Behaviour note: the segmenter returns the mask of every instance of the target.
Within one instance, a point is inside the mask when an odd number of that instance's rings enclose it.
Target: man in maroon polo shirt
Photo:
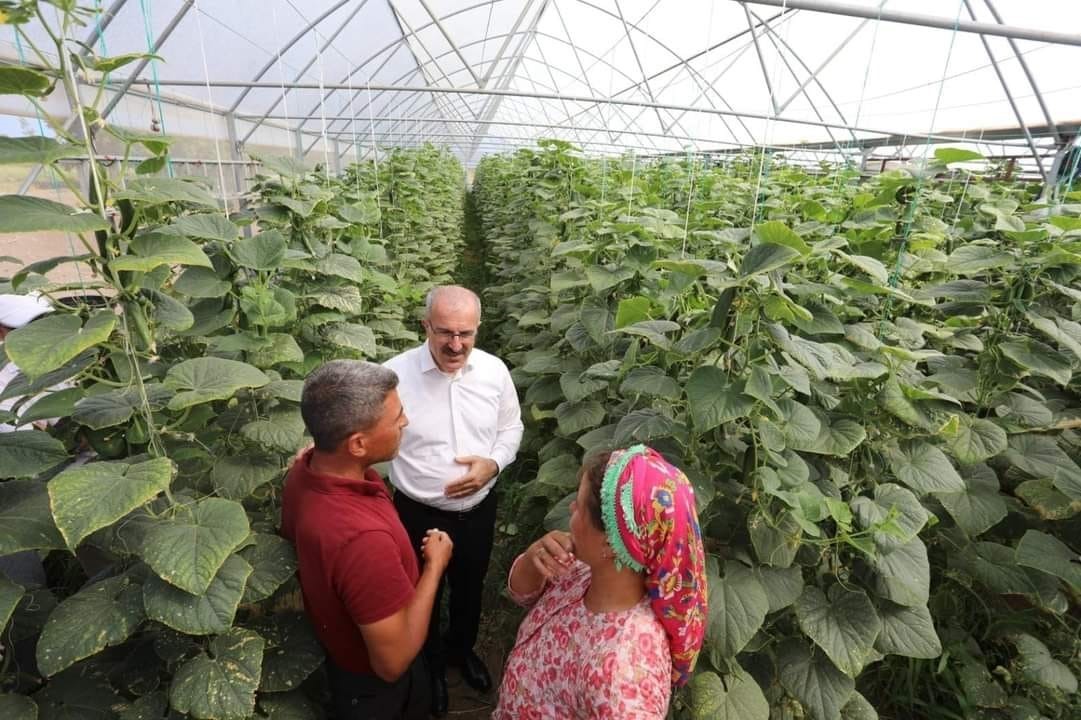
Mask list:
[[[327,363],[309,375],[302,391],[301,414],[315,446],[298,457],[286,479],[282,504],[282,535],[296,545],[299,577],[307,613],[327,653],[327,667],[337,720],[420,720],[427,717],[429,702],[428,673],[421,653],[437,588],[451,556],[452,544],[445,532],[430,529],[422,542],[423,571],[418,569],[417,556],[395,510],[383,480],[370,466],[394,458],[407,420],[398,397],[396,373],[374,364],[360,361],[338,360]]]

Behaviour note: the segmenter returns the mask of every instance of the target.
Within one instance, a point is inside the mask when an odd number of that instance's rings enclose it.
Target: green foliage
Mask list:
[[[538,148],[482,160],[474,185],[491,279],[486,301],[499,321],[493,332],[523,394],[527,431],[522,455],[536,452],[540,472],[516,491],[516,517],[561,522],[580,451],[647,441],[686,471],[695,484],[710,564],[710,623],[698,674],[676,704],[676,717],[955,718],[1069,717],[1081,711],[1071,680],[1079,674],[1077,540],[1081,535],[1081,403],[1077,383],[1081,265],[1073,205],[1051,213],[1031,204],[1026,190],[949,167],[977,158],[955,151],[938,151],[932,178],[918,167],[865,178],[846,168],[812,174],[762,155],[725,159],[585,159],[566,143],[543,140]]]
[[[99,156],[60,125],[55,140],[0,137],[0,162],[49,162],[79,200],[79,208],[20,196],[0,196],[0,232],[56,230],[74,233],[92,276],[79,296],[5,338],[2,355],[20,371],[4,391],[21,423],[18,432],[0,433],[0,556],[23,551],[44,561],[50,587],[29,589],[0,580],[0,626],[6,651],[0,674],[0,717],[180,718],[316,717],[322,649],[297,606],[294,548],[276,534],[284,466],[306,439],[298,408],[303,380],[313,368],[334,357],[382,360],[418,341],[419,312],[427,289],[452,280],[462,242],[463,168],[449,152],[431,147],[390,151],[380,162],[351,166],[341,178],[309,172],[299,164],[268,159],[239,211],[230,211],[201,182],[154,176],[166,163],[170,140],[106,125],[101,128],[127,148],[119,168],[89,167],[102,183],[88,198],[56,161],[69,156]],[[42,93],[65,73],[5,68],[0,92]],[[14,291],[67,294],[43,275],[67,257],[24,266],[10,281]],[[81,12],[60,6],[58,36],[69,39],[52,54],[67,59]],[[101,72],[113,71],[144,56],[134,54],[78,61]],[[36,649],[38,671],[7,661],[16,645]],[[154,155],[153,162],[132,168],[127,157],[137,144]],[[28,422],[58,416],[63,418],[43,432]]]

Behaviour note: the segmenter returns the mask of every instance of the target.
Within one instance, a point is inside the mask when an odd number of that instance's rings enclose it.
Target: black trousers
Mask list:
[[[430,708],[430,680],[425,660],[422,653],[414,661],[409,668],[395,683],[388,683],[373,675],[361,675],[344,670],[328,657],[326,665],[336,720],[428,720]]]
[[[452,558],[437,592],[424,651],[432,673],[444,672],[447,660],[457,661],[474,648],[478,633],[481,614],[484,579],[488,569],[493,544],[497,499],[494,490],[476,507],[463,512],[441,510],[415,501],[401,492],[395,492],[394,502],[403,525],[419,555],[420,542],[428,529],[437,528],[448,533],[454,545]],[[440,617],[441,601],[447,584],[449,584],[449,627],[445,636],[441,638]]]

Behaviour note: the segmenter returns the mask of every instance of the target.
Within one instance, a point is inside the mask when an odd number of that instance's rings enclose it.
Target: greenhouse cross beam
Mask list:
[[[632,106],[747,118],[783,123],[892,136],[902,135],[891,130],[852,126],[841,123],[794,118],[778,117],[770,114],[683,105],[584,95],[572,95],[548,92],[530,92],[489,88],[465,88],[434,86],[408,86],[371,84],[370,90],[392,92],[473,95],[491,95],[538,99],[550,99],[570,102]],[[248,87],[278,90],[283,86],[279,83],[220,80],[207,82],[198,80],[159,79],[158,84],[162,86],[185,87],[204,87],[241,88]],[[290,83],[285,88],[312,90],[353,90],[352,85],[323,83]],[[904,136],[911,140],[956,142],[961,141],[973,141],[973,139],[939,134],[908,133]],[[126,81],[118,79],[108,82],[121,84]],[[455,122],[472,122],[464,120]]]
[[[1048,43],[1081,46],[1081,35],[1065,33],[994,23],[950,19],[946,17],[889,10],[878,10],[872,7],[863,7],[827,0],[733,0],[742,4],[766,5],[794,10],[803,10],[871,19],[940,29]]]

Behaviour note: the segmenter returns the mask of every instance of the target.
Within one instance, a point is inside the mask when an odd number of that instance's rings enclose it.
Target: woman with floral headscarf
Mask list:
[[[687,683],[701,647],[707,618],[704,556],[693,491],[685,475],[650,448],[641,445],[587,459],[582,469],[577,497],[571,505],[570,534],[554,530],[532,544],[512,565],[507,588],[513,600],[532,608],[522,623],[504,671],[495,720],[606,718],[622,720],[662,719],[666,716],[672,688]]]

